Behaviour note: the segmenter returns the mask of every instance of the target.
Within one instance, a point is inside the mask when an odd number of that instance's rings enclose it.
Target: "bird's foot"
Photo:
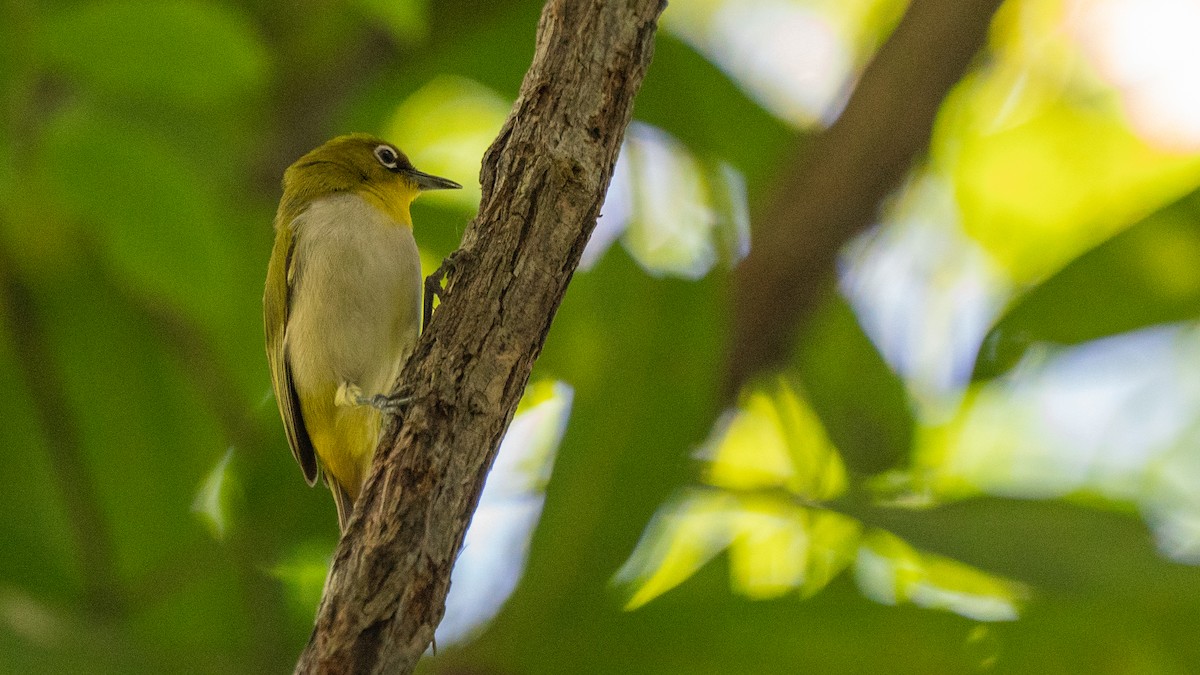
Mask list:
[[[408,396],[376,394],[370,397],[359,397],[359,405],[368,405],[377,409],[385,414],[393,416],[402,416],[404,412],[412,401],[414,397]]]
[[[394,416],[400,416],[414,398],[407,396],[377,394],[367,397],[357,385],[342,383],[339,387],[335,396],[335,404],[339,406],[370,406],[386,414]]]

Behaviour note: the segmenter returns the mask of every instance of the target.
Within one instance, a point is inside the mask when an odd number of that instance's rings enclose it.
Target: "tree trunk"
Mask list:
[[[512,112],[483,161],[481,210],[467,230],[442,303],[400,377],[399,392],[414,399],[400,422],[386,430],[349,526],[336,550],[313,633],[297,667],[297,673],[410,673],[430,643],[442,615],[451,572],[487,474],[599,212],[637,92],[652,55],[657,18],[666,4],[661,0],[549,0],[539,22],[536,51]]]

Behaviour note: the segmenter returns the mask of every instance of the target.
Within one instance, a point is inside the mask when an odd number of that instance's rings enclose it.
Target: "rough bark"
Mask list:
[[[752,376],[781,362],[792,348],[798,328],[830,286],[841,246],[873,222],[880,204],[897,185],[928,145],[935,118],[945,96],[965,72],[985,42],[988,28],[1002,0],[914,0],[895,30],[868,66],[838,120],[804,149],[781,180],[754,233],[750,256],[739,266],[735,279],[733,336],[728,355],[727,392],[733,394]]]
[[[297,672],[348,673],[410,672],[426,649],[443,614],[450,573],[499,442],[513,414],[556,311],[596,221],[637,92],[651,57],[657,18],[666,4],[661,0],[549,0],[539,22],[536,53],[509,118],[483,160],[481,211],[468,228],[442,303],[401,376],[400,393],[414,398],[401,423],[388,428],[347,530],[337,548],[311,639],[297,666]]]

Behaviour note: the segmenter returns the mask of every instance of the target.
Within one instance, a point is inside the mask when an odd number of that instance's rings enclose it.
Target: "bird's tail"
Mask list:
[[[337,480],[329,480],[327,477],[327,483],[334,497],[340,531],[344,533],[348,524],[354,505],[354,500],[346,490],[339,484]]]

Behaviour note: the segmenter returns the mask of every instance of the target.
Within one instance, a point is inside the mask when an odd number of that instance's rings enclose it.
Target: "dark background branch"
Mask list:
[[[15,274],[16,267],[10,254],[0,246],[0,317],[8,316],[24,384],[28,391],[54,473],[71,525],[74,545],[77,551],[86,606],[97,616],[115,619],[125,612],[128,603],[117,572],[117,563],[111,536],[81,442],[75,411],[71,410],[66,400],[65,378],[51,351],[50,339],[40,318],[40,310],[34,290]]]
[[[901,181],[915,160],[926,150],[936,115],[948,91],[960,80],[983,45],[1000,0],[915,0],[862,76],[843,113],[831,127],[803,149],[792,170],[782,178],[754,233],[751,253],[737,270],[734,295],[733,337],[728,356],[727,393],[732,395],[753,375],[781,362],[787,355],[800,328],[830,285],[840,247],[875,220],[880,203]]]
[[[402,423],[387,430],[347,531],[337,548],[312,638],[296,669],[301,672],[410,672],[425,651],[442,616],[452,568],[498,445],[511,419],[552,320],[595,223],[632,110],[632,103],[651,58],[657,17],[665,5],[659,0],[597,2],[550,0],[539,22],[536,52],[512,112],[484,160],[481,176],[483,196],[479,214],[469,227],[442,306],[423,335],[400,380],[403,391],[415,398]]]

